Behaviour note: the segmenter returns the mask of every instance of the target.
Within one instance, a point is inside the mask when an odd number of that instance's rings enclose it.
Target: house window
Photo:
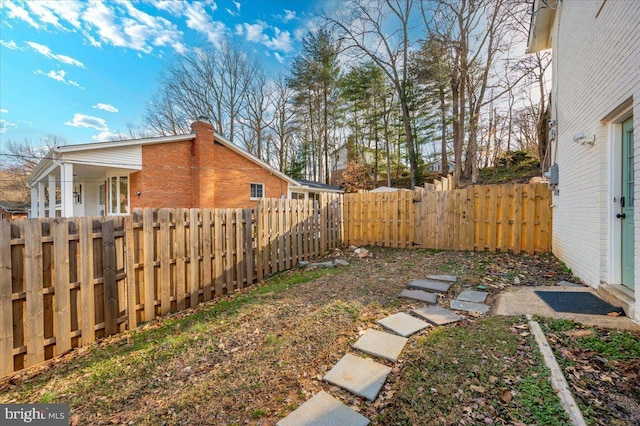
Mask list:
[[[258,183],[251,183],[250,186],[250,198],[253,199],[264,198],[264,184]]]
[[[108,214],[128,214],[129,210],[129,185],[128,176],[113,176],[108,178],[107,191],[107,197],[108,201],[107,205],[108,209],[107,210]]]
[[[300,192],[291,192],[291,199],[296,200],[304,200],[305,198],[305,194]]]

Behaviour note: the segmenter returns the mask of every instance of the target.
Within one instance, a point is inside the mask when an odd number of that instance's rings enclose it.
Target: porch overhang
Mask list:
[[[549,1],[538,0],[534,0],[533,5],[533,9],[527,45],[525,53],[534,53],[551,48],[551,32],[553,25],[557,8],[560,0],[555,0],[555,4],[549,4]]]

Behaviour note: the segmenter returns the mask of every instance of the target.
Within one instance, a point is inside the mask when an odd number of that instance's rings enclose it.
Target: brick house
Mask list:
[[[24,202],[8,201],[0,201],[0,219],[17,219],[26,218],[28,214],[29,204]]]
[[[54,147],[35,168],[28,180],[31,190],[31,217],[125,215],[134,208],[254,208],[259,198],[308,198],[319,192],[340,192],[330,188],[313,188],[292,179],[218,135],[210,123],[197,121],[192,124],[192,134]],[[56,194],[57,202],[48,204],[48,194]]]
[[[554,1],[534,0],[528,47],[530,53],[552,48],[552,93],[550,138],[551,168],[549,174],[551,187],[554,191],[553,206],[553,251],[578,277],[613,303],[624,307],[628,316],[640,321],[640,274],[634,271],[640,270],[640,226],[640,209],[634,209],[634,199],[640,199],[640,153],[634,154],[640,147],[640,136],[634,129],[640,109],[640,4],[628,1]]]

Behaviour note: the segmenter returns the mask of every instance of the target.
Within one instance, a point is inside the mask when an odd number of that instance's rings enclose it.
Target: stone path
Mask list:
[[[382,327],[392,333],[370,329],[366,330],[353,346],[354,350],[392,362],[396,362],[411,335],[431,326],[440,326],[462,320],[462,316],[450,310],[437,305],[439,295],[444,298],[457,278],[449,275],[431,275],[423,279],[412,280],[398,296],[425,302],[431,305],[410,311],[414,316],[401,312],[377,321]],[[322,378],[325,382],[335,385],[374,402],[392,368],[387,365],[348,353]],[[280,426],[303,425],[307,426],[342,425],[368,425],[369,420],[327,393],[323,391],[317,394],[276,424]],[[450,302],[451,309],[480,313],[487,313],[490,307],[482,302],[486,300],[488,293],[470,290],[465,290],[458,297]]]

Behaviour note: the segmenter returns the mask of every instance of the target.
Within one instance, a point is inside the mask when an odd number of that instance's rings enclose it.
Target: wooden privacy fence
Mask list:
[[[301,260],[307,260],[341,244],[340,197],[326,195],[318,202],[291,200],[263,200],[255,209],[152,209],[136,210],[128,217],[102,217],[30,219],[14,221],[0,220],[0,377],[60,355],[75,347],[86,345],[99,338],[137,327],[140,322],[151,320],[157,316],[181,310],[248,286],[268,275],[291,267]]]
[[[153,209],[137,210],[127,217],[32,219],[14,221],[0,220],[0,376],[37,364],[102,337],[137,327],[140,322],[181,310],[248,286],[268,275],[293,267],[301,260],[311,259],[343,244],[486,251],[547,252],[551,247],[551,222],[550,193],[544,184],[529,185],[475,186],[460,190],[425,190],[321,196],[319,202],[277,199],[260,201],[256,209]]]
[[[386,193],[369,193],[345,194],[343,202],[345,244],[482,251],[495,251],[521,253],[547,252],[551,250],[551,196],[546,184],[472,186],[465,189],[445,191],[431,191],[423,190]]]

